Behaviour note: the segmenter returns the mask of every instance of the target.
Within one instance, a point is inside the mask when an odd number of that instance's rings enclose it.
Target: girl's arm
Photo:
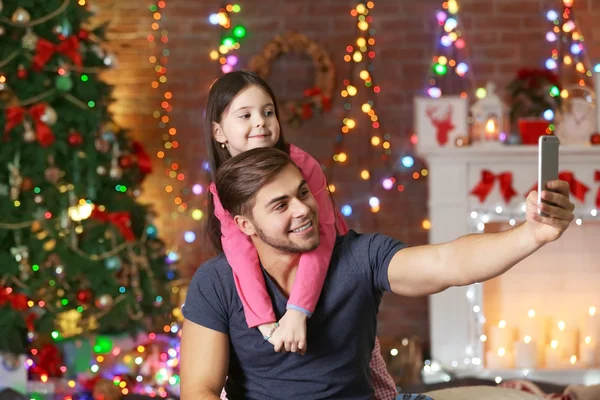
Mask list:
[[[290,156],[298,166],[311,191],[319,207],[319,226],[320,244],[315,250],[302,254],[297,273],[288,302],[287,308],[302,312],[310,317],[313,313],[321,292],[328,269],[336,237],[335,214],[324,174],[318,162],[312,157],[295,146],[290,146]]]
[[[249,237],[241,232],[228,212],[222,206],[215,185],[211,183],[210,188],[213,198],[215,213],[221,224],[221,241],[224,253],[233,271],[235,285],[242,303],[248,327],[252,328],[263,324],[276,321],[271,299],[267,291],[263,274],[259,262],[257,252]]]

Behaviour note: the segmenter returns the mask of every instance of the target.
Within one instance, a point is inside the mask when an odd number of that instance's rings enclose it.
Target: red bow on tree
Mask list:
[[[29,308],[27,302],[28,301],[27,296],[21,293],[14,293],[12,288],[6,288],[0,286],[0,306],[10,303],[11,308],[17,311],[25,311]]]
[[[11,288],[10,291],[6,288],[2,286],[0,286],[0,306],[2,306],[9,302],[10,298],[10,296],[9,296],[12,290]]]
[[[586,185],[576,179],[573,173],[569,171],[564,171],[559,173],[558,179],[569,183],[570,189],[570,193],[581,202],[585,202],[585,196],[589,189]],[[538,190],[537,189],[538,184],[537,181],[527,193],[527,195],[532,191]]]
[[[142,144],[136,141],[132,141],[132,146],[133,154],[136,156],[137,160],[138,167],[142,175],[149,175],[152,171],[152,162],[150,156],[146,152]]]
[[[41,120],[46,111],[46,103],[39,103],[28,109],[21,107],[9,107],[6,109],[5,118],[6,120],[4,132],[4,140],[8,140],[8,134],[14,127],[23,123],[25,116],[30,116],[33,120],[37,139],[42,147],[46,147],[50,145],[54,142],[55,138],[49,126]]]
[[[504,172],[494,175],[491,171],[483,169],[481,173],[481,181],[472,189],[471,194],[477,196],[482,204],[483,203],[493,188],[495,180],[498,179],[500,186],[500,191],[506,203],[509,203],[512,197],[514,197],[517,193],[512,187],[512,172]]]
[[[598,191],[596,197],[596,207],[600,208],[600,188],[599,186]],[[594,179],[596,182],[600,182],[600,170],[596,170],[594,175]]]
[[[126,241],[135,241],[135,236],[130,226],[131,224],[131,220],[129,212],[114,212],[110,213],[103,211],[101,211],[96,208],[94,208],[90,217],[99,221],[104,222],[109,222],[119,229],[120,232]]]
[[[33,69],[40,72],[46,64],[56,52],[70,58],[74,64],[81,68],[82,64],[81,54],[79,52],[79,39],[75,36],[71,36],[58,44],[49,41],[42,38],[39,39],[37,43],[36,54],[33,60]]]

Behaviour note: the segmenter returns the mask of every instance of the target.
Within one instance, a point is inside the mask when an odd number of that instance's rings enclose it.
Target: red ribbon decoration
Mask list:
[[[303,119],[307,120],[311,118],[313,114],[313,112],[311,104],[307,103],[304,103],[302,107],[302,119]]]
[[[126,241],[135,241],[135,236],[130,226],[131,220],[129,212],[114,212],[110,213],[103,211],[101,211],[96,208],[94,208],[90,217],[99,221],[104,222],[109,222],[119,229],[120,232]]]
[[[36,53],[32,65],[34,70],[40,72],[46,64],[52,57],[55,53],[59,53],[70,58],[74,64],[81,68],[82,64],[82,59],[79,50],[79,41],[76,36],[71,36],[63,41],[61,41],[58,45],[42,38],[39,39],[37,43]]]
[[[7,107],[5,117],[6,120],[4,132],[4,141],[8,140],[8,134],[14,127],[23,123],[25,116],[30,116],[33,120],[37,139],[42,147],[46,147],[50,145],[54,142],[55,138],[49,126],[44,122],[41,119],[45,113],[47,105],[44,103],[39,103],[28,109],[16,106],[17,107]]]
[[[585,196],[589,189],[586,185],[576,179],[573,173],[569,171],[564,171],[559,173],[559,180],[562,180],[568,182],[570,186],[570,191],[572,195],[583,203],[585,200]]]
[[[318,87],[312,87],[314,88],[309,88],[304,90],[304,93],[303,93],[305,97],[310,97],[315,96],[321,94],[321,89]]]
[[[585,196],[589,189],[586,185],[576,179],[573,173],[569,171],[564,171],[559,173],[558,179],[569,183],[570,188],[570,192],[572,195],[583,203],[585,202]],[[537,181],[527,193],[528,194],[533,191],[537,191],[538,184]],[[600,174],[600,171],[596,171],[597,174]],[[600,176],[597,175],[599,180]],[[597,200],[600,201],[600,199]]]
[[[142,144],[136,141],[132,141],[132,149],[134,154],[137,158],[138,167],[142,175],[149,175],[152,171],[152,162],[150,156],[146,152]]]
[[[483,203],[493,188],[495,180],[498,180],[500,185],[500,191],[506,203],[509,203],[512,197],[516,196],[516,192],[512,187],[512,172],[504,172],[494,175],[491,171],[483,169],[481,173],[481,181],[472,189],[471,194],[479,197],[480,202]]]
[[[62,356],[57,346],[50,344],[44,344],[38,351],[36,356],[35,365],[29,369],[35,375],[41,376],[45,374],[48,377],[61,377],[63,373],[61,369],[62,363]]]
[[[331,100],[329,97],[322,95],[321,98],[322,107],[324,111],[329,111],[331,108]]]

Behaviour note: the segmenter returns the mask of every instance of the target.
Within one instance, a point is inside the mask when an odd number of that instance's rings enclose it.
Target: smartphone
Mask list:
[[[538,205],[542,203],[541,195],[542,191],[547,189],[546,185],[550,181],[558,179],[559,171],[559,140],[556,136],[550,135],[544,135],[539,138],[538,145]],[[545,216],[545,214],[540,212],[540,215]]]

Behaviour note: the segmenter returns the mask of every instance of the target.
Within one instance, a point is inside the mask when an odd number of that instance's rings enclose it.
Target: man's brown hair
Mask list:
[[[288,165],[295,165],[289,155],[282,151],[274,148],[256,148],[239,154],[225,161],[217,172],[215,183],[218,194],[224,209],[228,211],[232,216],[239,215],[249,216],[255,203],[255,197],[259,190],[272,179]]]

